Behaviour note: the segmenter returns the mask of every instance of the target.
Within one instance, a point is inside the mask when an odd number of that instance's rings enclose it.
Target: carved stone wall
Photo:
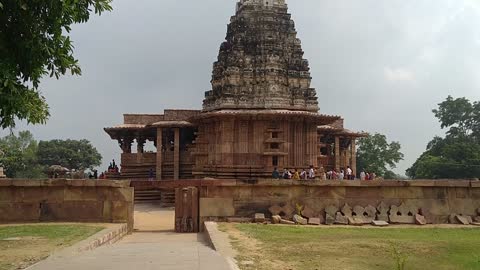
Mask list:
[[[316,112],[319,110],[315,89],[310,87],[311,79],[308,61],[302,58],[304,54],[291,16],[287,11],[287,6],[283,0],[241,0],[237,5],[236,15],[232,16],[227,32],[226,39],[221,45],[217,61],[213,64],[212,90],[206,92],[203,107],[204,111],[208,111],[224,109],[279,109],[300,110]]]
[[[229,178],[265,178],[271,176],[274,167],[281,169],[285,168],[296,169],[306,169],[312,165],[316,167],[318,160],[317,133],[315,124],[299,117],[288,119],[283,119],[257,120],[247,117],[240,118],[221,118],[211,122],[207,122],[200,125],[196,143],[195,162],[196,166],[193,173],[195,177],[214,177],[222,179]]]
[[[334,220],[341,210],[346,220],[355,213],[359,217],[373,217],[371,211],[372,207],[378,208],[377,219],[390,219],[394,223],[411,223],[416,213],[422,213],[430,223],[448,223],[450,214],[477,217],[477,211],[480,207],[480,181],[456,180],[447,180],[435,181],[431,180],[399,181],[302,181],[280,180],[259,180],[257,181],[226,181],[215,185],[202,187],[200,194],[201,203],[200,214],[203,220],[223,220],[228,217],[245,217],[252,218],[255,213],[264,213],[268,218],[271,214],[271,210],[286,216],[293,214],[297,204],[309,209],[312,216],[325,217],[328,211]],[[210,213],[222,213],[220,209],[231,209],[228,213],[216,216]],[[214,204],[220,200],[223,204]]]

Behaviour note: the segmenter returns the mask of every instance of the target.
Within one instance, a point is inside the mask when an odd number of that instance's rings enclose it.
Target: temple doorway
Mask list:
[[[134,218],[134,231],[141,232],[174,232],[174,221],[175,211],[174,207],[164,207],[161,203],[149,202],[142,202],[138,203],[135,203]]]

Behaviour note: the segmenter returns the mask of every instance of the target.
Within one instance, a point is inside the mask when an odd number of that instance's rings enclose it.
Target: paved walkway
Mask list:
[[[63,255],[59,256],[53,256],[27,269],[30,270],[62,270],[66,269],[73,270],[144,270],[157,269],[174,270],[178,269],[187,270],[193,269],[198,270],[226,270],[230,269],[224,258],[205,244],[202,234],[177,234],[171,231],[173,226],[173,212],[144,205],[136,206],[135,216],[136,220],[135,227],[138,231],[130,235],[113,245],[100,248],[74,256]]]

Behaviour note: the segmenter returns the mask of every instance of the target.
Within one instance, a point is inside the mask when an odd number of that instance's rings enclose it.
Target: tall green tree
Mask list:
[[[69,36],[72,24],[88,22],[92,11],[96,14],[111,10],[111,0],[44,0],[40,1],[18,0],[0,0],[0,128],[14,127],[16,119],[25,120],[29,123],[36,124],[45,123],[49,116],[49,109],[45,99],[40,92],[39,86],[41,78],[47,75],[58,78],[69,71],[73,75],[80,75],[81,71],[78,62],[73,55],[73,46]]]
[[[452,178],[450,179],[471,178],[480,178],[480,102],[471,102],[465,98],[459,98],[455,99],[449,96],[446,100],[438,105],[438,109],[434,109],[433,112],[440,122],[442,128],[447,129],[445,138],[435,137],[427,146],[426,150],[407,171],[407,175],[415,179],[425,178],[429,179]]]
[[[50,141],[40,141],[38,147],[38,160],[40,164],[46,166],[59,165],[71,169],[79,170],[82,169],[90,169],[101,164],[102,157],[97,150],[88,140],[52,140]]]
[[[0,139],[0,165],[4,167],[7,177],[12,178],[37,178],[44,177],[43,169],[37,162],[37,156],[38,145],[29,131],[19,132],[18,136],[13,133]]]
[[[389,179],[396,178],[396,174],[390,170],[395,168],[397,163],[403,159],[404,155],[400,152],[401,146],[399,142],[392,142],[388,143],[386,135],[376,133],[367,137],[362,138],[358,141],[357,160],[357,165],[358,171],[365,170],[369,172],[373,172],[377,175]]]

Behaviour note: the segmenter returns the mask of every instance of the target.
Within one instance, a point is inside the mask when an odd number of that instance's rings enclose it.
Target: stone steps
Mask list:
[[[150,190],[141,190],[135,191],[134,197],[136,203],[149,202],[161,202],[163,206],[168,207],[170,207],[175,206],[175,194],[174,190],[163,190],[154,189]]]

